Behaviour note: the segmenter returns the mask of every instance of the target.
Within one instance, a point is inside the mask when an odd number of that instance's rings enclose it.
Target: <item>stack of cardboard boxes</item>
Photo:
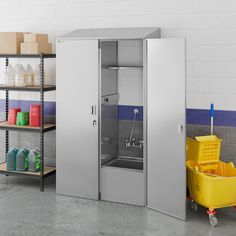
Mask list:
[[[0,54],[37,54],[41,53],[50,54],[52,53],[52,44],[48,42],[48,35],[46,34],[37,34],[18,32],[0,32]]]
[[[48,43],[48,35],[46,34],[39,34],[25,33],[24,36],[24,41],[25,42],[21,43],[21,54],[36,54],[43,53],[48,54],[52,53],[52,44],[50,43]]]
[[[23,42],[24,38],[24,33],[20,32],[0,32],[0,53],[3,54],[19,54],[20,52],[20,43]]]

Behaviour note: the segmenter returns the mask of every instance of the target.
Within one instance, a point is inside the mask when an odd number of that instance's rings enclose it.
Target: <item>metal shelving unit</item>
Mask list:
[[[143,70],[143,66],[109,66],[107,67],[103,67],[103,69],[107,69],[118,70]]]
[[[52,91],[56,90],[56,86],[52,85],[44,85],[44,58],[56,58],[56,54],[0,54],[0,58],[6,58],[6,68],[9,63],[9,58],[36,58],[40,59],[40,73],[41,77],[40,82],[40,86],[36,86],[20,87],[0,85],[0,90],[4,90],[6,94],[5,99],[5,121],[0,122],[0,130],[5,130],[5,150],[7,154],[9,147],[9,131],[35,132],[40,134],[40,142],[41,168],[40,172],[28,172],[7,171],[6,165],[6,161],[0,164],[0,173],[8,175],[22,175],[27,176],[36,177],[40,179],[40,190],[44,192],[44,178],[56,172],[56,168],[52,167],[48,167],[44,166],[44,133],[56,129],[56,125],[52,124],[44,124],[44,92]],[[15,125],[11,125],[7,124],[9,107],[9,91],[13,91],[36,92],[40,92],[40,99],[41,111],[40,118],[40,127],[32,127],[28,126],[20,127]]]
[[[10,86],[0,85],[0,90],[5,90],[18,91],[31,92],[35,92],[40,91],[40,86],[34,86],[20,87]],[[56,90],[56,86],[54,85],[44,85],[43,91],[45,92],[49,91],[53,91]]]

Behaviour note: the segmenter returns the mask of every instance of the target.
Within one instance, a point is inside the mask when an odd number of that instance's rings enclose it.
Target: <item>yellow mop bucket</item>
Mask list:
[[[195,162],[189,161],[187,162],[188,174],[188,183],[189,189],[192,199],[201,205],[205,207],[210,209],[214,209],[232,206],[236,206],[236,169],[232,163],[225,163],[220,161],[216,163],[207,165],[203,164],[199,164]]]
[[[192,200],[192,209],[197,210],[197,203],[207,208],[209,208],[208,212],[210,220],[212,226],[217,226],[217,219],[215,216],[216,212],[215,209],[220,208],[232,206],[236,206],[236,169],[232,163],[226,163],[219,161],[220,155],[220,149],[222,140],[214,135],[210,135],[208,136],[201,136],[194,139],[187,138],[186,143],[186,149],[187,161],[186,163],[188,171],[188,185],[190,193]]]

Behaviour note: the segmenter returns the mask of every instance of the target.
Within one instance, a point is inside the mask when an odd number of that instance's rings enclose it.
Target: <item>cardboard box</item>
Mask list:
[[[37,34],[28,33],[24,34],[24,42],[33,43],[33,42],[42,43],[48,43],[48,35],[46,34]]]
[[[0,54],[19,54],[20,52],[20,43],[23,42],[24,37],[24,33],[22,32],[0,32]]]
[[[50,43],[21,43],[21,54],[37,54],[41,53],[50,54],[52,53],[52,44]]]

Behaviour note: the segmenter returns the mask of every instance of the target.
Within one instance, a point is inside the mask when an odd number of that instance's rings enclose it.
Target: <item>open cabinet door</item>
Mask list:
[[[61,40],[57,42],[57,182],[57,193],[65,195],[93,199],[98,199],[98,111],[99,63],[99,57],[98,40]]]
[[[147,203],[148,207],[175,217],[185,220],[186,214],[186,180],[185,157],[185,39],[148,39],[147,42],[147,115]]]

